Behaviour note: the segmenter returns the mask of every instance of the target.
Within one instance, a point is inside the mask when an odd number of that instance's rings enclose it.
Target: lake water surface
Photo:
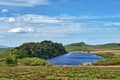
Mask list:
[[[77,65],[90,63],[95,62],[98,60],[102,60],[103,58],[99,56],[98,56],[95,54],[89,53],[91,54],[87,53],[74,52],[70,52],[70,53],[65,54],[54,58],[48,59],[49,62],[54,65]]]

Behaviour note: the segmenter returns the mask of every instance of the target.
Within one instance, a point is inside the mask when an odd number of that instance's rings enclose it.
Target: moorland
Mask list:
[[[111,43],[100,45],[88,45],[83,42],[78,43],[74,43],[67,45],[62,46],[60,43],[59,46],[61,45],[61,48],[57,48],[57,50],[53,48],[51,49],[50,45],[51,43],[53,47],[53,45],[51,41],[50,44],[48,44],[49,42],[43,44],[43,46],[46,45],[43,52],[46,53],[47,54],[46,48],[49,52],[50,49],[51,53],[54,51],[64,50],[65,51],[58,55],[57,54],[50,57],[58,56],[64,54],[65,54],[65,52],[83,52],[94,53],[105,58],[105,60],[101,60],[96,62],[91,65],[87,65],[71,66],[55,66],[51,64],[47,61],[45,59],[49,57],[50,53],[47,57],[42,56],[42,58],[39,54],[39,57],[36,58],[36,54],[32,56],[27,54],[28,55],[18,55],[18,52],[21,51],[26,53],[28,53],[26,52],[31,50],[28,49],[33,49],[32,52],[34,49],[34,46],[39,47],[34,45],[36,44],[32,44],[33,46],[29,46],[29,48],[24,45],[24,49],[22,44],[21,46],[14,48],[1,48],[0,51],[0,80],[119,80],[120,78],[120,44],[118,43]],[[41,51],[42,49],[36,48]],[[29,53],[33,54],[31,52],[27,52]],[[15,59],[15,64],[13,64],[14,62]],[[41,55],[42,53],[42,52],[40,53]],[[33,62],[35,63],[30,63]],[[17,52],[16,50],[17,48]],[[27,44],[28,46],[28,43]],[[63,48],[64,47],[66,48]],[[41,59],[38,59],[39,58]],[[7,62],[9,63],[6,63]]]

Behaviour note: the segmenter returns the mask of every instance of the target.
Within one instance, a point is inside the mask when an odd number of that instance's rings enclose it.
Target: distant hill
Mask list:
[[[0,48],[8,48],[8,46],[6,46],[0,45]]]
[[[65,49],[68,51],[81,51],[88,52],[88,50],[89,52],[88,45],[83,42],[78,42],[80,43],[74,43],[67,45],[65,45]]]
[[[107,43],[109,44],[97,45],[100,46],[102,48],[106,49],[119,50],[120,50],[120,43]]]
[[[79,43],[74,43],[66,45],[65,46],[66,50],[69,51],[82,51],[86,52],[98,50],[120,50],[120,43],[111,43],[99,45],[89,45],[83,42],[77,42]]]

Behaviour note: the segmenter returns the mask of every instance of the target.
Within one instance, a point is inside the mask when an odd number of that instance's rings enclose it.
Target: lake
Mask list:
[[[95,61],[105,59],[101,57],[96,55],[97,54],[87,53],[74,52],[70,52],[70,53],[65,54],[54,58],[48,59],[49,62],[54,65],[76,65],[85,64],[89,64],[93,62],[97,62]]]

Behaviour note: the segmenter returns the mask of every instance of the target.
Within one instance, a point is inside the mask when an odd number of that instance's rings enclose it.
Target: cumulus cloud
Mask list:
[[[7,32],[12,33],[29,33],[34,32],[34,29],[28,27],[22,28],[23,27],[19,27],[11,29]]]
[[[3,9],[2,8],[1,13],[7,13],[8,11],[8,9]]]
[[[48,4],[49,3],[48,0],[0,0],[0,5],[9,5],[20,6],[24,6],[31,7],[37,5],[44,4]]]

